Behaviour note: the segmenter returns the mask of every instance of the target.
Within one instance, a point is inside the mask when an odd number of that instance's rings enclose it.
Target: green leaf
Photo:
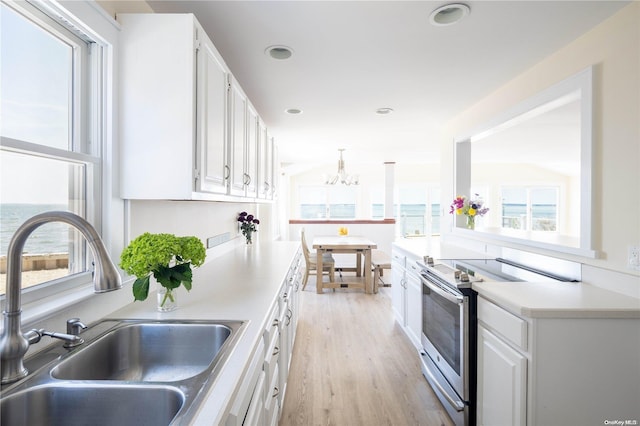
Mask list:
[[[133,289],[134,301],[145,301],[148,296],[149,288],[150,274],[145,277],[136,279],[133,285]]]
[[[168,289],[174,289],[180,286],[181,281],[174,276],[172,269],[164,266],[158,266],[156,270],[153,271],[153,274],[157,281],[164,287]]]

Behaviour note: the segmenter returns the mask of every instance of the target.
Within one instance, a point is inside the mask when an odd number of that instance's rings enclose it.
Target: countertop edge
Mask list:
[[[482,282],[473,284],[472,288],[482,297],[491,301],[517,315],[530,318],[563,319],[640,319],[640,300],[584,283],[557,284],[537,283],[493,283]],[[559,287],[557,295],[552,288],[553,284]]]

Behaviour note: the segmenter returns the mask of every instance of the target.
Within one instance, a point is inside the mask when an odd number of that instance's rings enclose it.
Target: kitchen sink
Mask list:
[[[169,425],[184,404],[184,394],[175,388],[164,386],[147,386],[143,387],[134,385],[120,386],[100,386],[80,384],[49,384],[31,388],[11,395],[0,402],[0,424],[5,425],[54,426],[116,425],[120,426]]]
[[[245,323],[241,321],[149,320],[122,320],[104,320],[92,325],[81,335],[86,343],[71,349],[64,348],[62,344],[54,345],[24,360],[30,372],[27,378],[0,388],[0,425],[56,426],[95,425],[145,425],[162,426],[188,423],[206,393],[216,379],[243,330]]]
[[[105,380],[171,382],[184,380],[201,373],[216,359],[224,344],[231,334],[231,328],[223,324],[195,323],[141,323],[126,325],[109,332],[80,351],[70,356],[53,369],[51,373],[54,378],[70,380]]]

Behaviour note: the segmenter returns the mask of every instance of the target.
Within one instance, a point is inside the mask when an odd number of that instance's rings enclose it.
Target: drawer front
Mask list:
[[[256,388],[260,387],[260,393],[264,392],[263,385],[259,387],[259,380],[262,376],[262,382],[264,382],[264,374],[263,367],[265,346],[263,341],[260,341],[251,361],[245,378],[244,378],[237,397],[231,408],[226,424],[228,426],[238,426],[243,425],[244,420],[247,415],[253,395],[255,394]]]
[[[523,350],[527,351],[528,329],[527,321],[508,312],[502,308],[486,300],[479,296],[477,305],[478,313],[478,319],[491,328],[500,334],[511,343],[515,345]]]
[[[406,257],[402,254],[397,251],[393,251],[392,254],[392,262],[396,264],[397,266],[401,268],[405,268],[406,266]]]
[[[264,368],[267,377],[267,381],[270,381],[274,374],[277,369],[280,353],[280,338],[279,333],[274,333],[271,340],[266,348]]]
[[[275,303],[270,312],[268,321],[266,322],[263,334],[265,346],[269,346],[272,341],[274,334],[276,337],[279,333],[279,325],[278,318],[280,311],[279,307],[279,303]]]

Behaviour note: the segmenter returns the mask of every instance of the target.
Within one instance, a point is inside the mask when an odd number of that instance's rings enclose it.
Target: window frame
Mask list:
[[[109,59],[107,49],[107,44],[89,35],[81,29],[82,23],[70,18],[66,10],[55,4],[42,2],[13,2],[2,0],[2,7],[8,7],[47,32],[69,44],[73,47],[71,110],[69,117],[70,141],[68,150],[0,136],[0,150],[56,160],[84,166],[84,179],[76,186],[83,192],[78,205],[74,210],[90,222],[102,235],[104,210],[103,198],[105,189],[103,183],[104,171],[103,164],[106,158],[107,126],[109,122],[107,115],[108,89],[107,84]],[[79,236],[78,255],[83,264],[79,273],[70,272],[64,277],[44,282],[22,290],[22,301],[23,305],[66,292],[92,286],[93,270],[91,262],[91,254],[83,238]],[[0,303],[4,309],[6,294],[0,295]],[[70,196],[69,204],[71,209],[73,201],[78,197]]]

